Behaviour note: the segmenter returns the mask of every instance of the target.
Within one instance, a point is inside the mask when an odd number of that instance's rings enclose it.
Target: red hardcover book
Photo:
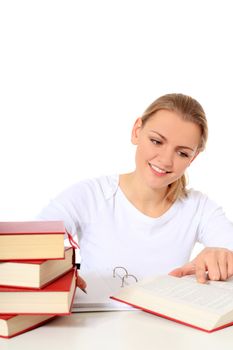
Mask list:
[[[43,288],[49,283],[58,278],[73,268],[74,253],[73,248],[69,247],[65,248],[65,255],[64,259],[44,260],[26,260],[8,261],[0,262],[0,286],[5,286],[27,288]]]
[[[0,260],[17,260],[24,259],[22,260],[43,259],[55,259],[64,258],[64,235],[66,232],[64,224],[62,221],[28,221],[26,222],[0,222]]]
[[[56,315],[14,315],[0,314],[0,337],[5,338],[11,338],[18,335],[31,330],[40,326],[52,319],[56,317]]]
[[[29,289],[0,286],[0,313],[5,314],[57,314],[61,315],[70,314],[76,287],[76,270],[72,268],[72,270],[45,287],[41,289]]]
[[[111,298],[150,313],[209,333],[233,325],[233,300],[232,296],[233,290],[233,279],[224,282],[214,281],[210,281],[204,285],[197,282],[194,276],[188,276],[180,278],[167,275],[148,279],[127,287],[122,288],[120,292],[113,296]]]

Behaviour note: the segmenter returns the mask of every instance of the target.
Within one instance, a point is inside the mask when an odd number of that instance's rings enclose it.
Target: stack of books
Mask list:
[[[65,228],[63,222],[59,221],[31,221],[29,222],[0,222],[0,337],[9,338],[32,329],[59,315],[66,315],[70,314],[76,287],[76,271],[74,267],[74,251],[72,247],[64,248],[64,240]]]

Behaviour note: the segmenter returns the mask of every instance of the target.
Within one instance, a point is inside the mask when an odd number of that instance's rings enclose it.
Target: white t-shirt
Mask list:
[[[148,217],[133,206],[126,197],[119,187],[119,175],[113,175],[82,181],[67,189],[56,198],[40,213],[39,218],[45,220],[63,220],[68,231],[74,236],[78,237],[81,254],[81,275],[87,280],[89,275],[94,273],[97,278],[103,278],[118,289],[120,281],[115,278],[113,283],[113,269],[118,266],[126,268],[129,274],[133,274],[138,279],[152,275],[168,273],[175,268],[181,266],[189,260],[194,244],[200,242],[207,246],[223,247],[233,250],[233,225],[225,216],[221,208],[205,195],[197,191],[190,190],[186,198],[175,202],[162,216],[156,218]],[[118,269],[119,274],[123,273],[123,269]]]

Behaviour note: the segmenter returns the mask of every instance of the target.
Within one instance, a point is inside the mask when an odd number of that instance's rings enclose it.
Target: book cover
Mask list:
[[[28,221],[26,222],[0,222],[0,260],[14,260],[21,259],[25,260],[36,259],[58,259],[64,257],[64,235],[66,232],[64,224],[62,221]]]
[[[73,269],[50,284],[41,289],[30,289],[0,286],[0,313],[13,314],[60,314],[58,315],[66,314],[70,314],[76,287],[76,271],[73,267]]]
[[[57,316],[55,315],[16,315],[0,314],[0,337],[3,338],[11,338],[36,328],[53,319]]]
[[[64,234],[65,232],[65,227],[63,222],[61,221],[20,221],[18,222],[0,222],[0,235],[23,234]]]

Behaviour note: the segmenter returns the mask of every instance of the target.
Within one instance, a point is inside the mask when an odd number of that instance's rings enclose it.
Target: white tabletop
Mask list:
[[[219,349],[232,350],[233,346],[233,327],[229,327],[219,331],[210,334],[173,322],[167,320],[142,311],[115,311],[111,312],[99,312],[77,313],[67,316],[59,317],[40,327],[31,331],[10,339],[0,339],[0,349],[3,350],[65,350],[70,349],[87,350],[97,349],[126,350],[149,349],[196,350],[206,348],[213,350]]]

